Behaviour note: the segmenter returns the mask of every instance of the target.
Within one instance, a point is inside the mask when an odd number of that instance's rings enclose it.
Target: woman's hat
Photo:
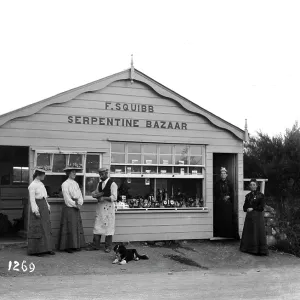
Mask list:
[[[76,171],[84,169],[78,165],[70,165],[66,167],[66,169],[65,167],[63,171],[66,171],[64,172],[69,171],[75,170]]]
[[[252,182],[256,183],[258,181],[254,178],[251,178],[249,184]]]
[[[39,171],[37,172],[46,173],[47,171],[51,171],[51,170],[50,166],[37,166],[34,170],[34,172]]]
[[[227,174],[227,171],[225,167],[221,167],[220,172],[226,172]]]

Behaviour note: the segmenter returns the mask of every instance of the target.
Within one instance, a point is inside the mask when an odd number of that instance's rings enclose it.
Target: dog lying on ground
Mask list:
[[[113,260],[113,264],[120,264],[122,265],[128,263],[128,262],[133,260],[137,261],[141,259],[142,259],[146,260],[150,258],[146,255],[139,255],[136,249],[126,249],[126,247],[125,246],[121,244],[117,244],[113,249],[116,255],[116,257],[114,261]]]

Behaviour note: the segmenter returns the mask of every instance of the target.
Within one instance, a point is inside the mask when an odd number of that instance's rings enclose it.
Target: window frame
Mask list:
[[[87,156],[90,155],[99,155],[99,168],[101,168],[103,163],[103,153],[99,152],[81,151],[76,151],[60,150],[62,151],[56,150],[35,150],[34,159],[34,168],[38,167],[37,166],[37,160],[38,154],[50,154],[50,163],[51,171],[46,171],[46,175],[51,176],[58,176],[65,175],[65,172],[52,172],[53,168],[54,156],[56,154],[65,154],[66,156],[66,162],[65,160],[66,165],[68,164],[70,157],[71,154],[78,154],[82,155],[82,172],[78,172],[76,176],[82,176],[83,178],[82,191],[83,198],[86,200],[93,200],[92,196],[86,196],[86,178],[94,177],[99,178],[99,174],[97,173],[90,173],[86,172],[86,164]],[[60,198],[56,198],[48,197],[51,199],[62,199]]]

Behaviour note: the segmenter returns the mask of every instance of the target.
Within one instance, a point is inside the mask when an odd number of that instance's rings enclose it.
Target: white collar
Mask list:
[[[106,184],[109,179],[109,176],[105,181],[101,181],[103,185],[104,182]]]

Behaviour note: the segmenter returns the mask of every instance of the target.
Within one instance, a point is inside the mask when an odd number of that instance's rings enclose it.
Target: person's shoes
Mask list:
[[[111,252],[111,248],[105,248],[105,253],[110,253]]]
[[[91,245],[91,246],[86,247],[85,250],[88,251],[96,251],[101,249],[94,246]]]
[[[75,248],[71,250],[78,252],[81,251],[81,248]]]
[[[73,250],[69,249],[66,249],[65,252],[69,253],[73,253]]]
[[[53,251],[49,251],[48,254],[51,255],[55,255],[55,252]]]

